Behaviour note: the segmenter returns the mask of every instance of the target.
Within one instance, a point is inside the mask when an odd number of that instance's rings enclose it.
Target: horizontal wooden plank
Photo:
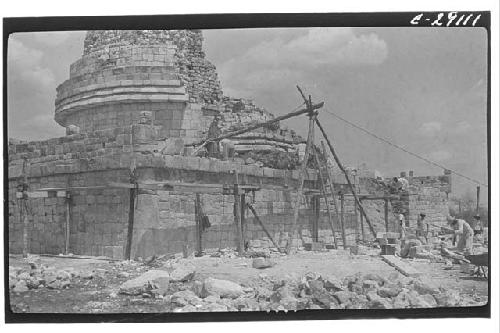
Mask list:
[[[28,198],[40,198],[59,197],[66,197],[66,191],[58,190],[59,191],[53,190],[34,190],[36,191],[27,192]],[[16,198],[22,198],[22,192],[16,192]]]
[[[416,277],[422,275],[422,273],[418,271],[413,267],[409,264],[403,261],[399,258],[395,256],[391,255],[382,255],[382,259],[387,263],[393,267],[402,274],[409,277]]]

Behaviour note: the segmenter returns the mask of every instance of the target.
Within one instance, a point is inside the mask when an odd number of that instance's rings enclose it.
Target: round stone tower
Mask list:
[[[55,120],[61,125],[67,128],[71,125],[78,126],[82,132],[88,132],[130,125],[139,122],[140,116],[145,110],[150,112],[153,124],[160,127],[165,137],[199,137],[200,133],[193,113],[200,112],[203,105],[217,104],[222,99],[222,92],[214,65],[206,60],[202,47],[203,36],[200,30],[107,30],[88,32],[84,42],[84,52],[82,57],[70,66],[70,78],[58,86],[55,107]]]

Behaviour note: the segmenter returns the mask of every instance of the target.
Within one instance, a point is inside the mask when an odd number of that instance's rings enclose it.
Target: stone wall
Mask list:
[[[205,55],[202,48],[203,38],[201,30],[107,30],[103,31],[89,31],[84,42],[84,56],[101,52],[104,50],[108,52],[122,48],[128,48],[138,46],[153,46],[155,49],[166,45],[172,49],[173,58],[175,71],[182,82],[186,87],[192,102],[213,104],[220,100],[222,96],[222,90],[216,72],[215,66],[205,59]],[[146,60],[151,57],[144,57],[140,60]]]
[[[104,30],[88,32],[84,42],[84,52],[82,57],[70,66],[70,78],[57,87],[55,120],[63,126],[76,125],[83,133],[129,125],[137,122],[142,111],[151,111],[154,125],[161,127],[163,137],[183,137],[188,145],[214,135],[227,132],[253,123],[267,121],[273,118],[272,114],[248,100],[225,97],[218,79],[216,69],[205,57],[202,46],[203,38],[200,30]],[[237,153],[243,154],[252,151],[278,151],[296,153],[296,143],[304,141],[292,131],[282,129],[277,122],[263,132],[257,131],[232,139]]]
[[[245,164],[240,158],[224,161],[216,159],[162,154],[163,141],[158,139],[160,130],[150,125],[137,124],[114,129],[75,134],[43,141],[29,142],[19,142],[9,145],[9,249],[13,254],[22,250],[22,225],[19,213],[19,201],[16,197],[17,186],[22,182],[24,158],[27,162],[26,169],[30,192],[42,188],[63,188],[72,187],[70,205],[70,252],[85,255],[104,255],[115,258],[123,257],[129,210],[129,190],[121,188],[91,188],[106,185],[110,182],[129,183],[129,171],[132,165],[137,166],[139,182],[172,180],[191,183],[232,184],[234,180],[233,169],[239,173],[241,182],[265,187],[297,187],[298,171],[274,169]],[[140,252],[142,244],[155,244],[154,251],[177,251],[180,245],[178,236],[182,234],[191,239],[194,221],[193,195],[161,192],[155,195],[139,194],[136,215],[136,230],[141,230],[141,220],[145,223],[144,228],[149,230],[151,237],[143,235],[137,245]],[[30,253],[61,253],[65,249],[66,198],[29,198],[30,225],[29,229]],[[232,196],[212,196],[210,207],[213,211],[209,215],[215,227],[223,233],[226,246],[234,246],[234,226],[232,215]],[[292,205],[281,191],[280,201],[273,195],[256,194],[257,201],[256,208],[265,207],[271,211],[262,211],[263,215],[273,215]],[[310,188],[316,186],[317,177],[313,170],[309,170],[305,185]],[[157,215],[158,219],[140,217],[144,212]],[[219,236],[210,236],[214,245]],[[156,202],[158,206],[151,209],[150,205]],[[156,219],[159,227],[154,228]]]
[[[410,226],[416,227],[418,215],[422,212],[426,214],[426,221],[432,224],[442,226],[446,226],[446,218],[449,214],[448,196],[451,191],[451,173],[445,171],[444,175],[438,176],[412,177],[410,179],[409,216]],[[431,227],[431,229],[440,229],[437,227]]]

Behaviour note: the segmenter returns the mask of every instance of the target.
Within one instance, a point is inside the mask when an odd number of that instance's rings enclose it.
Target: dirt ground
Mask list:
[[[96,259],[78,259],[40,256],[41,264],[58,270],[71,269],[78,272],[93,272],[91,279],[80,276],[73,278],[68,288],[57,290],[44,287],[23,292],[10,291],[11,308],[15,312],[51,313],[67,313],[166,312],[173,311],[173,307],[162,299],[123,295],[119,293],[120,285],[126,281],[138,276],[153,268],[145,264],[136,262],[120,262]],[[297,278],[309,272],[314,272],[324,275],[333,275],[341,279],[360,272],[364,274],[374,273],[384,278],[395,273],[395,269],[386,263],[377,255],[353,255],[341,250],[333,250],[326,252],[301,252],[291,255],[273,256],[272,260],[276,263],[273,267],[262,269],[252,268],[252,258],[233,257],[235,258],[206,256],[187,259],[195,268],[195,280],[201,281],[209,277],[232,281],[246,287],[258,287],[263,278]],[[459,289],[460,293],[485,300],[488,294],[488,280],[483,278],[472,278],[469,274],[461,272],[459,264],[446,271],[441,263],[433,263],[423,260],[407,259],[406,262],[424,274],[421,277],[443,287]],[[9,266],[30,270],[27,260],[17,256],[9,256]]]

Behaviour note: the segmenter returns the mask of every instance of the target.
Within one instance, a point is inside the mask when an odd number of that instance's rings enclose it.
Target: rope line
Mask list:
[[[452,173],[456,175],[466,179],[472,182],[483,186],[488,188],[488,185],[481,182],[477,180],[467,176],[457,171],[437,163],[419,155],[408,150],[394,143],[371,132],[360,126],[353,123],[334,113],[324,109],[325,112],[346,123],[355,128],[391,146],[428,163],[443,169],[448,170]]]

